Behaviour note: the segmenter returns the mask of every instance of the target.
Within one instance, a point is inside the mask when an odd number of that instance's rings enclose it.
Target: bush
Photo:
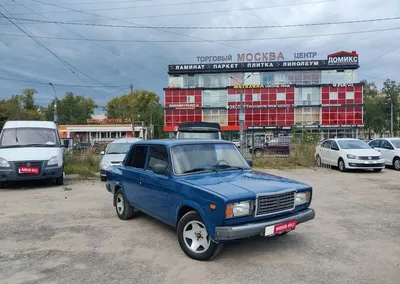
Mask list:
[[[74,151],[76,152],[65,154],[64,157],[64,170],[66,174],[77,174],[81,176],[89,177],[94,176],[100,171],[99,167],[99,163],[101,158],[99,154],[95,154],[91,152],[87,151]]]

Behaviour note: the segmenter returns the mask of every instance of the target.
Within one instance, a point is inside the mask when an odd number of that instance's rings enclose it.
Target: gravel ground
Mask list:
[[[66,187],[56,187],[43,185],[21,186],[0,190],[0,283],[192,283],[252,283],[294,283],[299,284],[322,283],[369,283],[400,283],[400,187],[398,180],[400,173],[387,168],[381,173],[364,172],[356,173],[340,173],[334,170],[317,169],[319,171],[307,170],[279,171],[273,170],[269,172],[305,182],[314,187],[313,207],[316,211],[316,220],[300,225],[295,231],[283,236],[266,239],[261,237],[249,239],[226,245],[220,256],[212,262],[197,262],[186,257],[179,247],[174,230],[143,214],[130,221],[119,221],[111,204],[111,195],[104,189],[104,184],[97,180],[67,181]]]

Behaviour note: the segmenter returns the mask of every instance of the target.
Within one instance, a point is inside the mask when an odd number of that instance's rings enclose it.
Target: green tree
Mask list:
[[[164,122],[164,117],[163,108],[159,101],[159,97],[153,92],[148,91],[144,90],[137,90],[130,94],[125,94],[114,98],[109,101],[105,109],[108,118],[132,118],[132,111],[133,109],[134,122],[144,122],[145,126],[150,126],[150,124],[156,125],[154,136],[159,138],[162,134],[162,126]]]
[[[35,104],[34,95],[38,93],[36,89],[28,88],[27,88],[23,90],[23,94],[22,99],[23,106],[25,110],[37,110],[37,106],[35,106]]]
[[[378,89],[374,83],[372,82],[363,81],[364,85],[364,127],[368,132],[370,137],[372,132],[379,134],[382,134],[385,130],[387,123],[387,118],[385,112],[385,100],[384,96]]]
[[[75,95],[71,92],[67,92],[64,98],[60,99],[62,100],[57,99],[58,121],[59,124],[86,124],[88,119],[90,119],[94,112],[94,111],[97,106],[92,98],[87,99],[82,95]],[[49,121],[54,119],[54,105],[55,99],[48,106],[46,112],[46,117]]]
[[[391,104],[393,104],[393,127],[394,133],[392,133],[392,135],[397,136],[399,129],[399,114],[400,102],[399,98],[400,90],[400,85],[395,81],[388,79],[383,83],[382,93],[384,94],[384,114],[386,114],[387,128],[388,129],[390,129],[391,113]]]

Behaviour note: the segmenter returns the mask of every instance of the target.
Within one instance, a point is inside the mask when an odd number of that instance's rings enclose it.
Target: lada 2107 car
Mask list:
[[[259,235],[264,236],[281,235],[293,230],[301,223],[314,219],[315,211],[310,208],[312,197],[312,189],[309,185],[285,178],[252,170],[250,161],[246,161],[233,142],[218,140],[177,139],[162,139],[158,140],[147,140],[136,142],[127,153],[122,165],[109,167],[106,172],[107,179],[106,188],[113,196],[113,201],[118,217],[123,220],[131,219],[138,210],[176,228],[180,247],[190,257],[197,260],[210,260],[218,255],[225,242]]]

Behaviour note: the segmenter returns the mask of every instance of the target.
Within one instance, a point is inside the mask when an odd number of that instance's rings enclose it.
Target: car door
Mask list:
[[[330,140],[326,140],[320,145],[319,150],[320,148],[320,152],[319,154],[321,158],[321,162],[324,164],[329,164],[330,156]]]
[[[384,154],[386,154],[385,148],[384,150],[382,147],[383,139],[378,139],[371,141],[369,144],[370,147],[377,151],[381,153],[382,157],[382,158],[386,159],[384,158]]]
[[[392,163],[394,156],[394,148],[391,144],[390,142],[385,139],[382,139],[380,144],[380,148],[379,149],[381,153],[384,160],[385,160],[385,164],[390,165],[392,165]]]
[[[340,150],[339,146],[337,142],[333,140],[331,140],[330,155],[330,165],[336,166],[338,165],[338,161],[340,156]]]
[[[143,202],[146,210],[164,220],[168,220],[169,216],[169,191],[173,186],[171,176],[171,168],[169,164],[168,152],[166,147],[162,145],[150,145],[149,149],[149,153],[146,165],[146,171],[143,173],[144,177],[142,180],[143,192]],[[158,174],[153,172],[153,166],[159,164],[166,166],[167,170],[164,174]]]
[[[148,150],[148,145],[134,145],[129,154],[123,170],[122,180],[125,192],[126,197],[129,202],[135,206],[139,208],[144,208],[144,191],[145,187],[142,185],[143,175],[145,171],[145,164],[147,156]]]

